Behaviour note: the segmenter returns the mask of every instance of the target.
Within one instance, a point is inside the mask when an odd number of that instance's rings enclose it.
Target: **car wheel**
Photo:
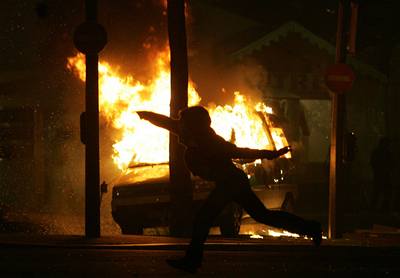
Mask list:
[[[240,230],[241,220],[243,212],[242,208],[238,205],[236,204],[232,204],[230,205],[225,210],[221,218],[219,226],[221,234],[222,235],[228,237],[234,237],[238,235]]]

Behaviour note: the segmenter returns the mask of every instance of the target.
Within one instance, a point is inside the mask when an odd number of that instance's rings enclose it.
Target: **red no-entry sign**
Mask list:
[[[339,64],[335,64],[328,67],[325,74],[325,81],[327,86],[331,91],[336,92],[338,93],[343,92],[350,90],[353,84],[355,77],[354,73],[350,66],[347,65],[342,63],[337,63]]]

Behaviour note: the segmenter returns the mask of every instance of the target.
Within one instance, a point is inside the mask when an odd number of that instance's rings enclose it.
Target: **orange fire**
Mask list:
[[[234,92],[234,105],[214,106],[210,105],[208,108],[212,119],[212,127],[216,132],[227,140],[230,140],[232,135],[232,131],[234,131],[235,137],[235,144],[240,147],[266,148],[271,146],[271,143],[268,139],[263,123],[257,113],[257,111],[254,106],[250,104],[246,98],[238,92]]]
[[[154,126],[148,122],[140,119],[134,111],[145,110],[152,111],[169,116],[170,89],[169,48],[163,52],[159,53],[155,63],[155,71],[152,78],[147,82],[141,82],[133,77],[120,75],[115,67],[102,60],[99,64],[99,108],[102,118],[120,132],[113,146],[113,159],[118,168],[123,170],[133,163],[159,163],[168,161],[168,151],[169,139],[168,132]],[[260,117],[259,112],[270,113],[271,109],[261,103],[253,104],[240,93],[234,92],[234,104],[221,106],[211,105],[207,107],[210,113],[214,130],[227,140],[231,140],[234,132],[236,146],[273,149],[288,145],[281,128],[270,128],[270,134],[265,133],[265,122]],[[79,54],[68,59],[67,67],[76,73],[81,80],[85,81],[85,68],[84,55]],[[194,83],[189,81],[189,106],[199,104],[201,99],[195,88]]]

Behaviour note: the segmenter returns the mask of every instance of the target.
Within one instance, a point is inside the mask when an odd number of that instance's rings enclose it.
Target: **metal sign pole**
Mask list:
[[[99,162],[99,121],[98,78],[98,54],[104,47],[107,41],[107,36],[103,27],[97,23],[97,0],[86,0],[86,21],[75,29],[74,42],[79,51],[86,55],[86,99],[85,107],[86,111],[81,116],[81,139],[85,146],[85,235],[88,237],[100,237],[100,185]]]
[[[86,161],[85,168],[86,175],[85,180],[86,185],[85,190],[85,235],[88,237],[100,237],[100,194],[99,187],[100,183],[99,170],[99,133],[98,88],[98,54],[86,53],[86,114],[87,142],[85,150]],[[97,21],[97,0],[86,0],[86,15],[87,21]]]
[[[331,135],[330,158],[329,195],[328,230],[328,238],[334,239],[340,236],[340,226],[338,230],[337,212],[339,212],[339,217],[343,217],[342,204],[338,202],[338,194],[339,196],[339,202],[341,194],[337,193],[342,189],[343,177],[343,142],[345,126],[345,115],[346,111],[345,106],[345,96],[343,92],[332,92],[332,114]],[[348,21],[350,2],[347,0],[339,0],[338,13],[337,33],[336,38],[336,49],[335,64],[344,63],[346,59],[347,36],[346,32],[348,28]]]

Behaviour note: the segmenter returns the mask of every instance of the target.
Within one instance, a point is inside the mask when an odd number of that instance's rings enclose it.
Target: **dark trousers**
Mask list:
[[[216,187],[210,194],[205,202],[195,217],[191,242],[186,253],[186,257],[200,264],[202,259],[204,243],[208,235],[209,230],[215,219],[228,204],[233,201],[241,205],[252,218],[258,222],[271,226],[284,229],[290,232],[307,235],[307,221],[299,217],[284,211],[276,211],[268,210],[251,189],[246,175],[238,169],[227,177],[222,177],[216,181]]]

